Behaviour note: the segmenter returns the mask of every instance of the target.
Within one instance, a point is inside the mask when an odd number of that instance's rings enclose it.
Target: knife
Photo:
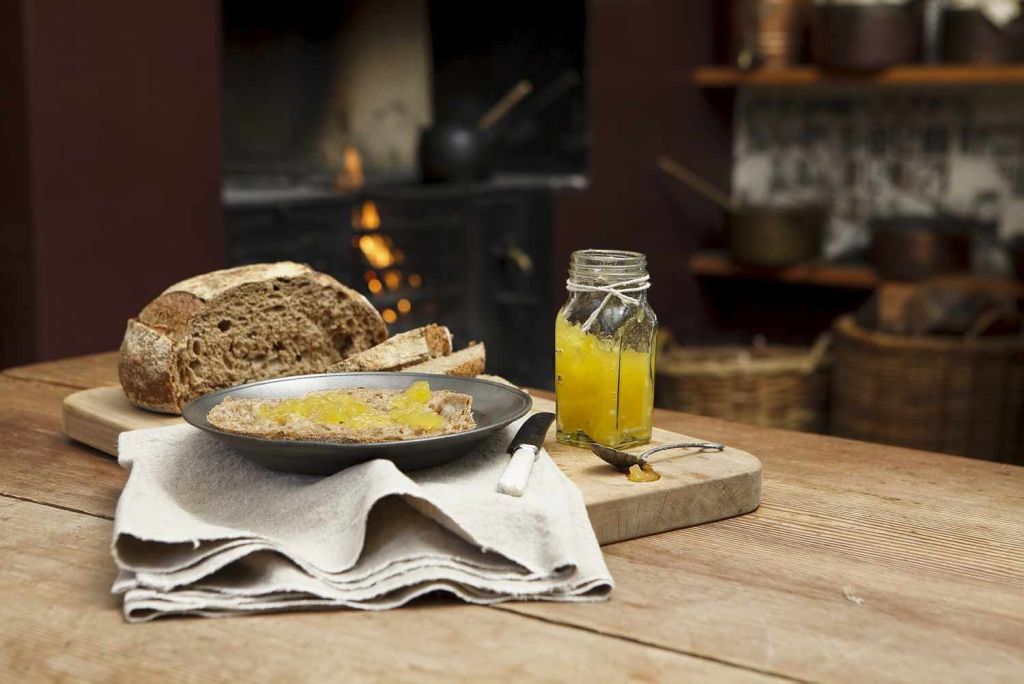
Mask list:
[[[522,425],[508,448],[508,453],[513,455],[497,485],[497,492],[511,496],[522,496],[525,490],[535,461],[542,447],[547,432],[555,418],[555,413],[543,412],[529,417]]]

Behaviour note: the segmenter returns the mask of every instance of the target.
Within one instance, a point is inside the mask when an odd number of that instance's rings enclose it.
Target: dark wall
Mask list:
[[[3,167],[4,236],[29,236],[32,250],[27,263],[5,249],[0,267],[5,279],[17,272],[20,301],[32,308],[29,317],[3,303],[3,336],[21,330],[19,345],[3,347],[0,365],[110,349],[118,346],[126,320],[170,283],[188,275],[221,267],[224,261],[220,195],[220,160],[219,3],[200,0],[157,3],[111,0],[99,3],[86,0],[9,0],[2,5],[3,50],[1,110],[5,111],[5,134],[22,143]]]
[[[34,351],[34,298],[31,238],[31,210],[29,174],[29,144],[23,32],[24,16],[20,2],[6,0],[2,6],[3,17],[0,21],[0,321],[0,367],[12,362],[31,359]]]
[[[455,3],[439,0],[428,3],[432,46],[434,122],[474,124],[517,83],[525,78],[533,84],[533,92],[495,126],[495,168],[500,172],[543,173],[579,173],[584,170],[586,159],[583,68],[587,4],[585,0],[561,0],[555,3]]]
[[[728,188],[731,152],[731,102],[711,100],[692,83],[693,68],[714,62],[718,41],[711,27],[724,25],[718,14],[726,3],[655,0],[590,0],[588,7],[587,63],[590,188],[584,192],[568,192],[560,196],[556,210],[555,280],[559,291],[564,291],[565,268],[572,250],[584,248],[626,248],[647,253],[652,277],[651,301],[664,327],[670,328],[680,340],[695,341],[707,334],[699,293],[687,262],[697,243],[721,230],[722,212],[665,178],[655,165],[658,155],[669,154],[721,186]]]

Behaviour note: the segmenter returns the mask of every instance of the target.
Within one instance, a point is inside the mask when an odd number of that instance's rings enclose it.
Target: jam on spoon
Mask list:
[[[671,449],[690,448],[697,448],[701,450],[723,451],[725,447],[721,444],[710,442],[692,442],[671,444],[654,447],[638,455],[605,446],[591,441],[588,445],[593,452],[603,460],[622,472],[626,473],[629,480],[635,482],[651,482],[661,479],[659,475],[648,462],[648,457],[657,452]]]

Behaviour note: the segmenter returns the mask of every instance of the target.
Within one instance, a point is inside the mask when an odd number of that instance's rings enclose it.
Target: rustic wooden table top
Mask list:
[[[658,426],[728,443],[758,455],[764,463],[763,506],[748,516],[607,546],[603,550],[618,587],[608,603],[575,605],[529,603],[477,608],[438,598],[390,612],[301,613],[222,620],[180,619],[128,626],[109,588],[115,573],[109,550],[115,503],[126,476],[110,457],[62,438],[59,419],[61,398],[77,389],[117,383],[114,353],[9,369],[0,374],[0,546],[0,678],[189,679],[311,680],[343,676],[376,680],[539,679],[680,681],[685,680],[1024,681],[1024,468],[813,435],[778,431],[666,411],[655,413]]]

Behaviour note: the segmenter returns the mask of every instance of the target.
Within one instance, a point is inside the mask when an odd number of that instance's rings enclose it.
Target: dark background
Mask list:
[[[0,74],[7,85],[0,94],[4,156],[0,156],[3,252],[0,261],[0,283],[3,326],[0,366],[117,348],[127,319],[173,281],[223,265],[220,5],[206,0],[183,0],[174,3],[90,2],[83,0],[4,0],[0,20]],[[713,335],[694,281],[685,264],[696,243],[721,229],[721,213],[662,178],[653,161],[662,153],[688,160],[694,169],[723,186],[729,184],[731,96],[702,94],[690,79],[693,67],[715,61],[714,13],[721,11],[719,3],[592,0],[586,2],[584,94],[587,188],[556,192],[551,283],[561,293],[570,251],[584,247],[612,247],[641,250],[650,256],[653,304],[665,326],[687,341]]]

